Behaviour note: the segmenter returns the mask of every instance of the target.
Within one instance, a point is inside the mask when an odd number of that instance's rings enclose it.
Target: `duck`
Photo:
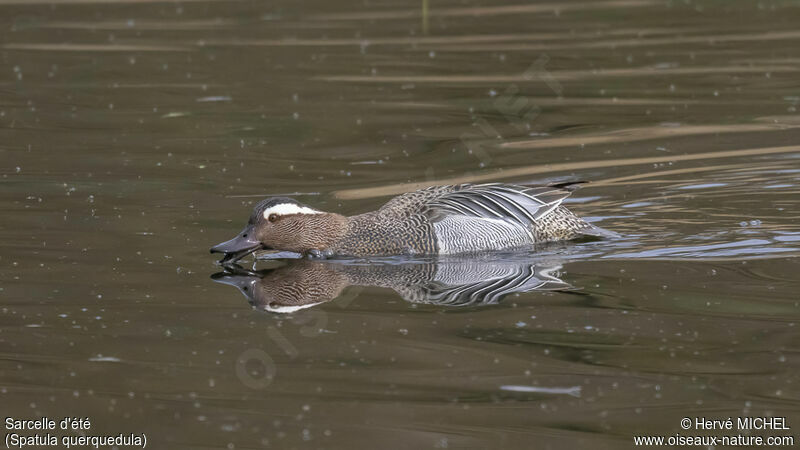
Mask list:
[[[349,216],[320,210],[288,197],[269,197],[256,204],[244,229],[233,238],[210,248],[211,253],[223,253],[222,264],[234,262],[251,253],[261,250],[290,252],[313,258],[442,255],[481,253],[528,248],[542,243],[583,238],[612,238],[619,235],[588,223],[561,204],[583,182],[571,182],[538,186],[499,183],[443,185],[433,186],[396,196],[375,211]]]

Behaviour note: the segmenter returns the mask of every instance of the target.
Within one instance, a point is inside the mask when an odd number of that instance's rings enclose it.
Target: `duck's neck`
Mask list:
[[[348,232],[349,219],[343,215],[332,213],[323,213],[317,214],[306,215],[301,220],[302,223],[298,230],[297,236],[288,236],[292,243],[293,248],[288,249],[302,254],[317,250],[324,252],[331,250]]]

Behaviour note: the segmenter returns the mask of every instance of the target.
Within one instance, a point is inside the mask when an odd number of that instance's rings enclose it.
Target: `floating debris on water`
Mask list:
[[[197,102],[227,102],[232,101],[232,97],[230,96],[209,96],[205,97],[201,97],[196,99]]]
[[[557,395],[569,395],[575,397],[581,397],[581,386],[563,387],[543,387],[537,386],[515,385],[504,385],[499,388],[504,391],[527,393],[535,393]]]

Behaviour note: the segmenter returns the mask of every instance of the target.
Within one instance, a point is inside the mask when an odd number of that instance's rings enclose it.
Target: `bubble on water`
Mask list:
[[[747,221],[742,221],[739,223],[740,227],[746,227],[750,226],[754,227],[758,227],[762,224],[761,220],[755,219]]]

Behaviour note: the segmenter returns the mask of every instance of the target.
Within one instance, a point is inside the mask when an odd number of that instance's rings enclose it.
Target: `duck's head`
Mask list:
[[[314,250],[324,251],[337,238],[344,232],[346,217],[339,215],[320,211],[287,197],[272,197],[262,201],[255,206],[246,226],[236,237],[210,248],[211,253],[224,253],[223,263],[233,262],[257,250],[266,249],[304,253]]]

